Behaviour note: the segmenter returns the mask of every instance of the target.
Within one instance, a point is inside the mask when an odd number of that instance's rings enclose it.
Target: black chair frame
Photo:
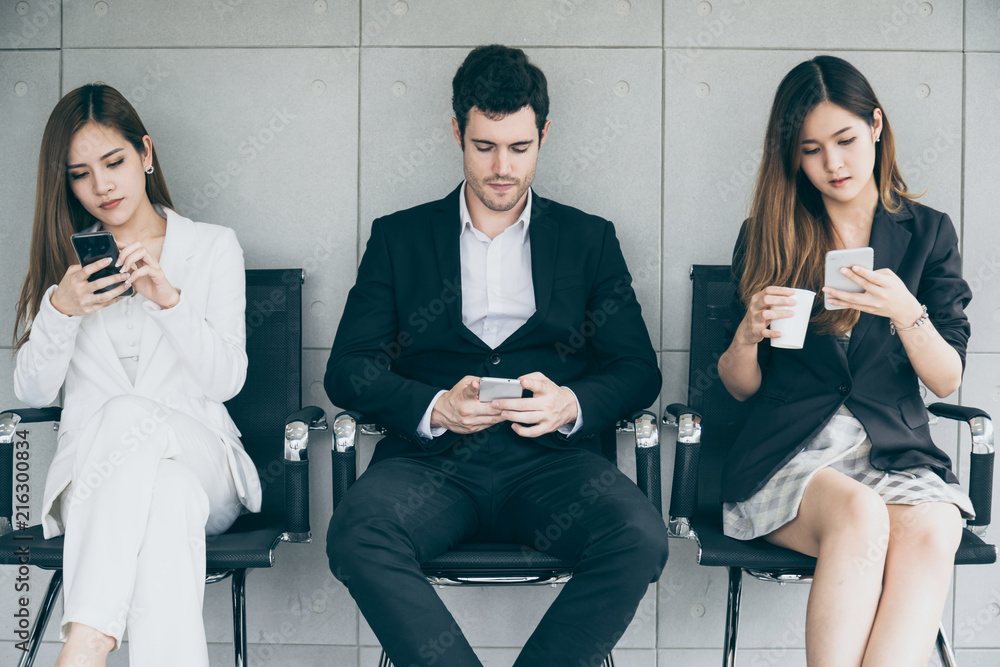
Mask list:
[[[464,543],[421,564],[421,568],[431,585],[446,586],[554,585],[564,583],[571,578],[576,565],[520,544],[496,544]],[[628,420],[620,420],[614,433],[604,440],[603,452],[610,458],[615,456],[615,433],[633,433],[635,441],[636,484],[662,515],[659,435],[656,415],[647,411],[639,411]],[[332,446],[333,506],[335,510],[357,477],[358,439],[360,435],[385,436],[385,430],[376,424],[366,423],[362,414],[346,411],[338,414],[334,421]],[[379,667],[391,667],[392,663],[383,651],[380,656]],[[602,664],[608,667],[614,666],[610,652]]]
[[[724,536],[722,529],[722,505],[720,501],[721,467],[731,444],[745,420],[753,400],[741,404],[730,396],[719,378],[715,363],[729,343],[740,318],[732,306],[735,287],[729,265],[694,265],[691,270],[693,285],[691,342],[687,404],[671,404],[664,410],[663,423],[678,428],[668,527],[670,536],[698,541],[698,561],[701,565],[728,567],[729,579],[723,667],[735,667],[743,572],[760,580],[782,583],[811,581],[816,559],[772,545],[761,539],[744,542]],[[976,408],[936,403],[926,407],[933,416],[968,423],[972,438],[969,494],[977,516],[964,531],[956,557],[956,565],[996,563],[997,547],[981,540],[991,520],[994,443],[992,421],[987,413]],[[957,663],[943,626],[939,629],[937,648],[945,667],[952,667]]]
[[[327,429],[325,412],[316,406],[301,407],[301,286],[305,277],[301,269],[247,270],[247,379],[241,392],[226,405],[241,432],[243,445],[257,466],[265,496],[261,513],[242,515],[226,533],[206,538],[206,583],[215,583],[231,576],[235,666],[246,665],[247,647],[245,594],[247,570],[273,566],[275,548],[279,542],[310,543],[308,448],[310,430]],[[13,409],[0,413],[0,564],[19,565],[25,547],[30,551],[29,564],[54,572],[18,663],[19,667],[32,666],[62,584],[62,536],[45,541],[40,525],[24,527],[14,514],[12,495],[15,472],[14,452],[19,442],[25,441],[25,425],[54,421],[57,429],[62,408],[51,407],[39,409]],[[11,521],[19,530],[11,532]]]

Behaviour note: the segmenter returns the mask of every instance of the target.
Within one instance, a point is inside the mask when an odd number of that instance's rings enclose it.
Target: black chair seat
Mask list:
[[[269,526],[257,527],[240,532],[233,532],[206,538],[206,565],[208,571],[263,568],[270,567],[272,549],[284,530],[281,523],[275,523]],[[64,538],[60,536],[49,540],[44,539],[41,525],[37,525],[24,530],[11,533],[0,537],[0,563],[14,564],[19,562],[19,553],[27,548],[31,565],[46,569],[62,569],[62,562]]]
[[[724,535],[720,521],[712,521],[703,516],[696,517],[692,524],[697,534],[701,550],[699,564],[706,566],[733,567],[770,572],[812,572],[815,566],[815,559],[790,550],[775,546],[761,539],[746,541],[737,540]],[[997,561],[996,548],[966,529],[963,534],[961,543],[955,559],[956,565],[991,564]]]
[[[547,577],[572,573],[575,565],[551,555],[535,551],[521,545],[511,544],[480,544],[471,543],[458,545],[453,549],[428,560],[420,565],[425,575],[439,577]]]
[[[57,537],[46,541],[43,536],[43,530],[41,525],[36,525],[23,530],[17,531],[0,536],[0,564],[14,564],[19,562],[24,549],[28,550],[29,564],[45,569],[60,569],[62,564],[63,536]]]

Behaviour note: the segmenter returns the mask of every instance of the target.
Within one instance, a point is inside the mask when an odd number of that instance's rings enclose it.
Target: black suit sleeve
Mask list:
[[[612,428],[618,419],[627,417],[633,410],[650,405],[660,391],[661,377],[656,358],[624,258],[612,224],[608,222],[605,227],[600,258],[587,305],[588,343],[595,371],[565,385],[577,395],[583,415],[583,427],[569,441]]]
[[[349,294],[328,363],[324,385],[331,400],[335,405],[362,412],[366,417],[392,429],[408,440],[419,442],[416,429],[424,413],[439,389],[399,375],[391,370],[394,354],[398,354],[400,330],[395,307],[392,262],[382,224],[376,220],[359,268],[356,282]]]
[[[971,331],[971,326],[964,311],[972,296],[970,287],[962,277],[962,262],[958,248],[958,236],[950,219],[946,214],[942,215],[933,247],[922,272],[916,296],[927,308],[930,319],[944,340],[954,348],[961,358],[964,370],[967,344]]]

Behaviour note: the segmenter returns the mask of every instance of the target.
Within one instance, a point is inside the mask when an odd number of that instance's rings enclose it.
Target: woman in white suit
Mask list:
[[[241,249],[231,229],[191,221],[174,212],[151,140],[133,107],[115,89],[96,83],[72,91],[56,104],[42,139],[29,269],[17,307],[15,388],[18,398],[34,408],[53,404],[64,392],[58,449],[47,476],[42,506],[45,538],[65,533],[63,645],[56,666],[102,667],[128,627],[130,662],[134,667],[209,665],[202,616],[205,567],[205,535],[224,532],[244,509],[259,511],[261,491],[255,468],[238,440],[239,434],[222,403],[239,392],[246,375],[244,263]],[[105,260],[79,266],[69,238],[77,231],[111,231],[120,250],[117,273],[89,282],[88,277],[111,263]]]

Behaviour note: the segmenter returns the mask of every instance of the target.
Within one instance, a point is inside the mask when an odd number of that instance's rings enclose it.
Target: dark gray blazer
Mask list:
[[[923,465],[932,467],[946,482],[957,483],[949,457],[932,443],[928,423],[928,415],[918,390],[918,380],[898,336],[890,335],[888,318],[861,313],[846,354],[833,336],[816,334],[811,325],[802,350],[772,348],[767,339],[758,346],[763,380],[747,423],[732,448],[723,473],[722,501],[741,501],[754,494],[825,425],[843,403],[863,425],[872,441],[871,463],[878,469],[900,469]],[[962,277],[957,235],[949,216],[908,200],[897,213],[886,212],[880,203],[874,218],[870,241],[874,251],[875,269],[890,268],[926,308],[935,327],[960,356],[964,367],[970,328],[964,309],[973,295]],[[745,251],[742,230],[734,252],[733,265],[737,280]]]

